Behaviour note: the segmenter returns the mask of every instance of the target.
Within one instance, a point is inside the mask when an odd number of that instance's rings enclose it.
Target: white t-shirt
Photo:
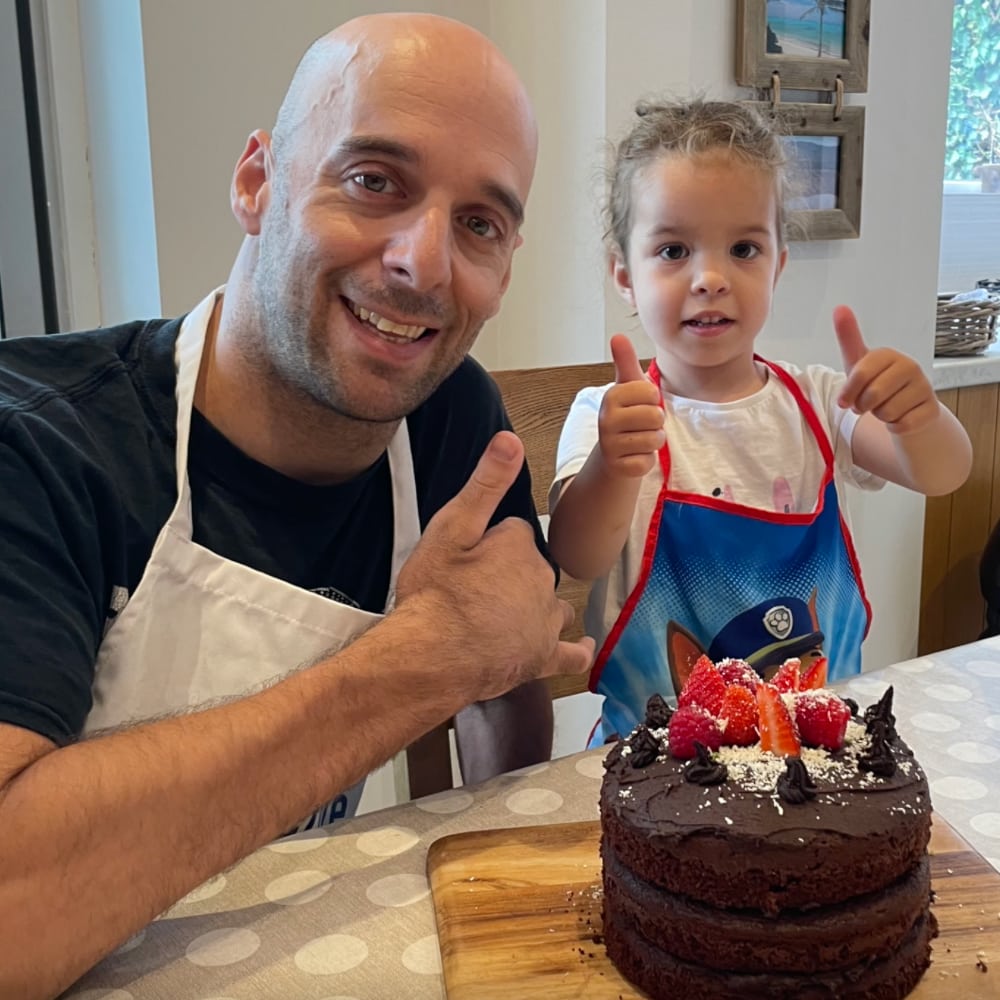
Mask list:
[[[768,369],[767,381],[758,391],[742,399],[724,403],[705,402],[664,393],[664,423],[671,459],[670,484],[671,490],[718,497],[742,505],[770,511],[805,513],[815,510],[824,471],[823,458],[813,434],[794,397]],[[850,441],[859,416],[838,406],[835,400],[847,376],[818,364],[802,370],[787,362],[779,365],[797,380],[834,449],[834,476],[843,515],[848,518],[843,489],[845,482],[870,491],[881,488],[885,481],[853,464]],[[662,484],[662,473],[658,461],[641,485],[629,535],[621,555],[607,576],[594,582],[585,616],[585,629],[601,646],[637,580],[650,519]],[[555,478],[550,491],[550,507],[563,482],[580,471],[598,441],[598,413],[608,385],[580,390],[565,421],[558,447]]]

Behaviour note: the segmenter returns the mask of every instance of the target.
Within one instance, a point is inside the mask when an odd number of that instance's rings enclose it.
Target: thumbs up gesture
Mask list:
[[[617,380],[604,395],[598,419],[599,446],[606,470],[615,478],[640,478],[653,468],[657,453],[664,443],[663,415],[658,388],[644,375],[631,340],[619,333],[610,342]]]
[[[837,306],[833,313],[833,321],[844,364],[847,379],[838,398],[839,405],[860,414],[871,413],[886,425],[889,431],[898,435],[906,435],[922,429],[936,419],[939,411],[938,402],[932,386],[918,363],[907,355],[889,348],[870,349],[865,342],[853,311],[845,306]]]

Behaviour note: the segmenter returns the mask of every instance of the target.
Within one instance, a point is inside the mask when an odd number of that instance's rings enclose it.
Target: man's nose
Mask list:
[[[452,244],[449,214],[435,206],[422,206],[399,220],[399,226],[389,240],[383,255],[383,262],[393,278],[402,285],[422,292],[450,284],[452,268]]]

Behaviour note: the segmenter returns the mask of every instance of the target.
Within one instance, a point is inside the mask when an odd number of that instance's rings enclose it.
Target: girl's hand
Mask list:
[[[921,430],[938,418],[939,406],[933,387],[918,363],[907,355],[890,348],[869,349],[864,341],[856,318],[852,310],[845,306],[837,306],[833,313],[834,326],[844,363],[847,379],[838,398],[838,404],[861,414],[869,412],[885,424],[892,434],[905,435]]]
[[[610,340],[617,381],[605,394],[598,418],[599,446],[606,470],[614,477],[635,478],[642,477],[654,467],[658,450],[665,444],[664,417],[660,403],[659,390],[643,373],[631,340],[619,333]]]

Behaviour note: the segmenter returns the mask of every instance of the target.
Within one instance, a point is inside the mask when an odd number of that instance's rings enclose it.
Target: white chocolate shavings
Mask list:
[[[835,786],[842,783],[856,789],[879,788],[884,779],[858,768],[858,759],[869,750],[871,741],[864,724],[852,719],[847,724],[844,746],[835,758],[824,749],[802,747],[800,756],[813,780],[821,785],[834,786],[830,791],[819,790],[817,802],[847,806],[847,800],[837,794]],[[785,806],[776,792],[777,781],[787,771],[784,757],[762,751],[758,743],[749,747],[723,746],[714,752],[714,757],[727,767],[728,781],[743,791],[762,795],[782,815]],[[898,803],[891,807],[894,813],[920,813],[923,797],[915,793],[915,801]],[[913,758],[896,756],[898,771],[910,777],[917,766]],[[697,808],[708,808],[712,801],[707,798]],[[719,804],[725,804],[726,798],[716,790]]]

